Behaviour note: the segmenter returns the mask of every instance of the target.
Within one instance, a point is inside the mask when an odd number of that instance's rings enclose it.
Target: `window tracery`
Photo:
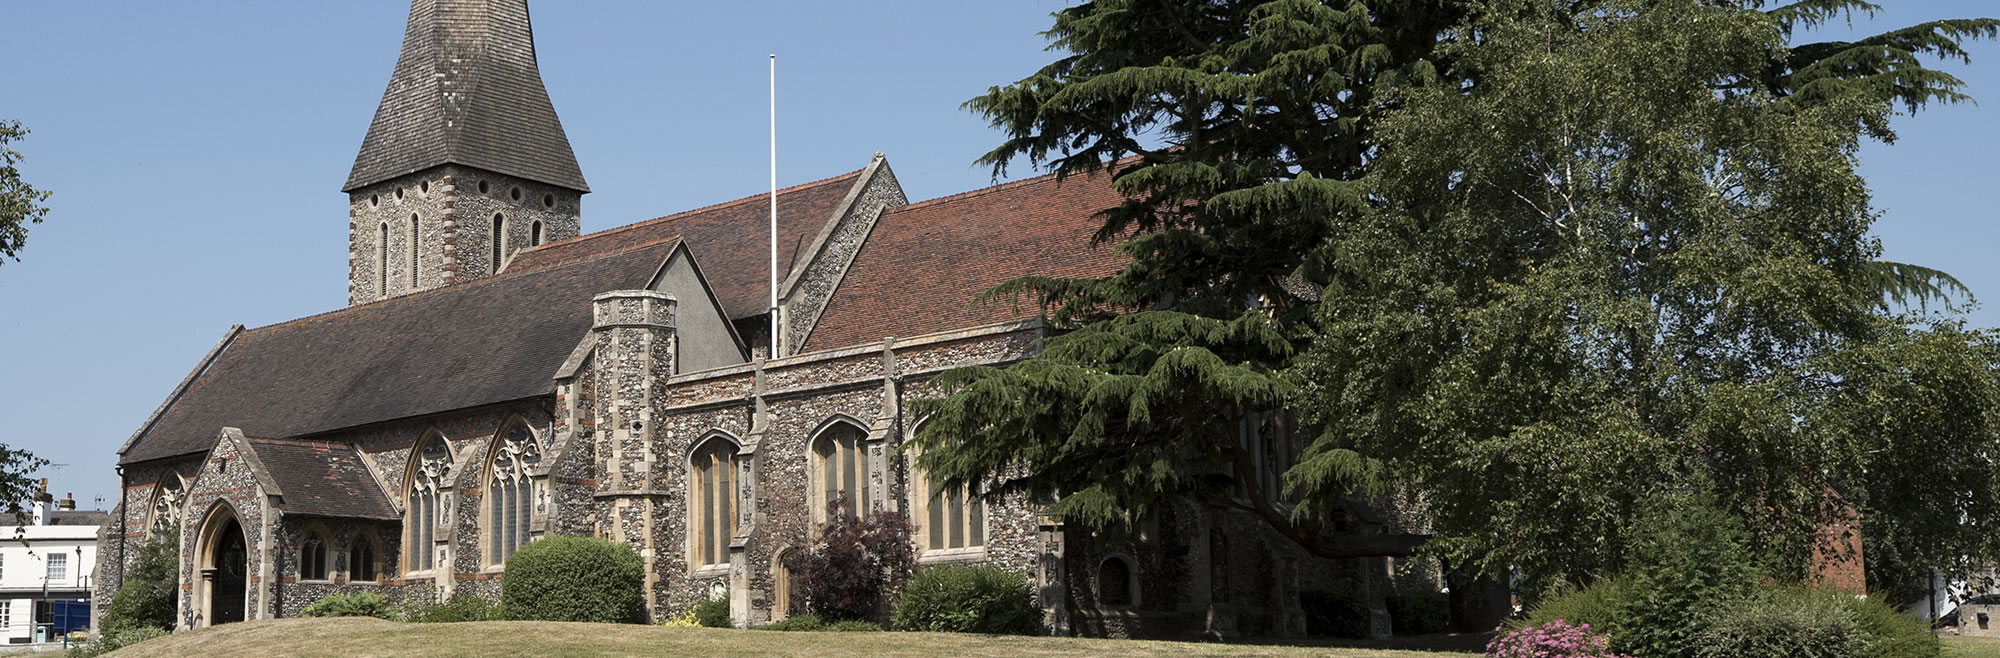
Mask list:
[[[433,432],[420,446],[412,472],[407,511],[407,562],[409,571],[424,571],[436,567],[436,543],[441,519],[449,517],[448,500],[444,494],[453,468],[453,454],[443,438]]]
[[[532,516],[535,493],[531,471],[540,461],[541,449],[531,429],[523,422],[516,420],[507,425],[497,440],[487,489],[488,511],[488,564],[500,565],[532,537]]]

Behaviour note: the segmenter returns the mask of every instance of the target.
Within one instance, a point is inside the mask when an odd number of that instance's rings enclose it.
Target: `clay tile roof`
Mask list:
[[[283,508],[287,514],[335,517],[395,520],[401,518],[352,445],[339,442],[261,439],[249,439],[258,457],[276,481],[283,494]]]
[[[805,350],[821,350],[874,342],[889,336],[908,337],[1033,316],[1037,311],[1026,299],[1019,309],[1005,301],[976,305],[973,300],[983,291],[1011,279],[1030,274],[1064,277],[1102,277],[1116,273],[1127,261],[1109,245],[1090,247],[1090,238],[1102,223],[1095,215],[1123,201],[1104,174],[1056,179],[1053,174],[904,206],[881,216],[806,343]]]
[[[589,191],[539,73],[526,0],[413,0],[401,53],[343,190],[347,191],[439,165],[457,163],[581,191]]]
[[[518,253],[507,266],[507,273],[546,267],[670,235],[679,235],[702,264],[703,271],[729,318],[736,319],[764,314],[768,307],[769,245],[768,241],[769,199],[765,193],[547,244]],[[779,190],[779,277],[781,281],[854,186],[863,169]]]
[[[421,292],[242,332],[121,452],[121,464],[205,452],[222,426],[240,427],[249,436],[291,438],[372,423],[551,394],[556,370],[591,327],[591,297],[607,290],[644,288],[679,242],[669,237],[563,264]]]

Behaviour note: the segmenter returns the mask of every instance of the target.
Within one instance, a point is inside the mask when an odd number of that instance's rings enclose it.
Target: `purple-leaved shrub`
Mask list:
[[[1571,625],[1560,618],[1543,624],[1501,634],[1488,643],[1485,654],[1486,658],[1631,658],[1611,651],[1609,636],[1593,632],[1589,624]]]

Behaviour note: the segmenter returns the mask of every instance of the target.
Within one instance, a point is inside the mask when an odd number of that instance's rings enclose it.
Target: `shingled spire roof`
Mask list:
[[[455,163],[586,192],[588,188],[539,74],[526,0],[413,0],[401,54],[343,192],[439,165]]]

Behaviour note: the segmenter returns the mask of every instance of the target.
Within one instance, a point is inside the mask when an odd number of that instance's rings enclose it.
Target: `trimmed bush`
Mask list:
[[[179,543],[179,532],[172,530],[155,533],[139,546],[135,562],[125,581],[103,613],[99,623],[106,634],[118,629],[147,628],[168,631],[174,627],[177,610]]]
[[[442,604],[430,603],[420,603],[410,607],[404,613],[404,620],[415,623],[450,623],[505,620],[501,605],[470,596],[453,599]]]
[[[502,584],[502,607],[505,618],[513,620],[578,621],[606,623],[638,623],[644,620],[643,561],[630,547],[595,538],[579,537],[552,537],[530,542],[507,559]]]
[[[1438,592],[1396,593],[1388,598],[1387,605],[1392,621],[1393,633],[1397,635],[1421,635],[1445,632],[1449,628],[1450,610],[1448,595]]]
[[[733,628],[729,600],[721,598],[710,598],[702,601],[690,607],[694,617],[699,626],[713,628]]]
[[[879,620],[889,599],[909,577],[914,567],[909,525],[899,514],[877,513],[859,520],[847,517],[836,502],[829,505],[828,517],[835,519],[824,527],[818,542],[787,560],[786,566],[795,577],[798,592],[803,595],[807,612],[826,620],[860,619]]]
[[[1300,603],[1306,616],[1306,631],[1309,636],[1357,639],[1367,638],[1369,634],[1369,612],[1356,593],[1348,590],[1307,590],[1300,593]]]
[[[898,630],[998,634],[1036,634],[1040,625],[1041,611],[1034,603],[1032,594],[1025,580],[1018,574],[992,566],[939,566],[919,570],[905,586],[897,600],[892,615],[892,626]]]
[[[395,617],[395,611],[387,596],[374,592],[332,593],[309,605],[301,611],[301,615],[307,617],[374,617],[384,619],[391,619]]]
[[[1716,608],[1694,636],[1694,655],[1698,658],[1862,658],[1866,642],[1853,612],[1839,599],[1794,588],[1781,588],[1738,605]]]
[[[1857,626],[1865,637],[1866,645],[1862,655],[1866,658],[1936,658],[1940,650],[1938,639],[1932,635],[1926,625],[1908,613],[1891,605],[1878,596],[1855,597],[1850,595],[1843,595],[1849,610],[1854,613]]]
[[[805,615],[797,615],[757,628],[761,630],[782,631],[827,631],[827,624],[820,618],[814,615],[807,614]]]

